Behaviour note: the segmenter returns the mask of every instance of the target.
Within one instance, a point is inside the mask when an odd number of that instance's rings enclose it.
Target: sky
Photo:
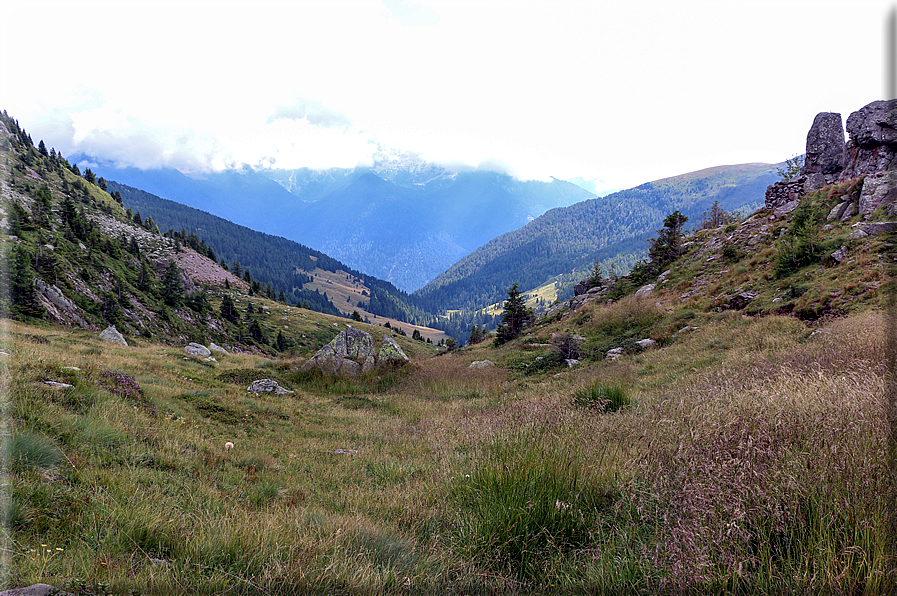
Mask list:
[[[33,136],[67,155],[79,152],[124,166],[202,172],[240,166],[287,168],[351,167],[388,156],[411,156],[451,167],[476,167],[506,171],[521,179],[580,178],[594,181],[598,190],[617,189],[718,165],[754,162],[777,163],[803,152],[808,130],[817,112],[840,112],[843,118],[870,102],[885,98],[885,21],[896,3],[879,0],[745,1],[400,0],[214,1],[81,1],[15,0],[5,8],[0,53],[0,105]]]

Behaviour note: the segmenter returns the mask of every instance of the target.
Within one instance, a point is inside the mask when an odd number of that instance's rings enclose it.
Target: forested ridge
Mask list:
[[[110,192],[120,192],[125,206],[136,214],[151,215],[161,230],[185,231],[187,235],[194,234],[213,250],[215,257],[232,269],[236,263],[244,274],[247,269],[253,278],[264,284],[271,283],[276,291],[283,290],[290,303],[304,303],[314,310],[335,314],[340,313],[323,294],[302,288],[310,272],[317,268],[330,272],[343,271],[361,280],[370,292],[369,312],[415,324],[427,324],[435,318],[415,304],[414,300],[391,284],[350,268],[325,254],[293,241],[253,230],[207,213],[116,182],[108,182]]]
[[[745,164],[735,166],[721,166],[653,182],[567,207],[553,209],[521,228],[497,237],[462,259],[415,294],[422,299],[422,304],[431,309],[478,309],[502,300],[508,287],[515,282],[525,289],[534,288],[555,278],[563,284],[562,299],[570,290],[577,271],[586,271],[597,259],[607,267],[612,264],[622,274],[645,255],[648,239],[661,224],[667,214],[677,209],[696,222],[714,201],[729,211],[752,210],[762,205],[765,188],[777,178],[775,165]]]

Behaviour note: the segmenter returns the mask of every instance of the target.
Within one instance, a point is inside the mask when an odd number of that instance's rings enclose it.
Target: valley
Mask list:
[[[889,355],[897,204],[889,190],[894,172],[863,170],[886,151],[858,149],[842,174],[814,172],[815,151],[804,172],[770,185],[751,213],[731,214],[732,178],[751,171],[758,186],[770,165],[714,168],[554,210],[471,253],[429,290],[452,297],[431,310],[426,300],[299,243],[260,233],[102,178],[40,148],[4,111],[0,139],[8,297],[0,301],[0,378],[7,413],[2,420],[4,587],[46,583],[76,595],[371,593],[383,594],[590,593],[890,593],[897,574],[889,530],[893,525]],[[597,252],[589,239],[563,247],[554,230],[610,229],[610,220],[630,222]],[[469,333],[473,314],[501,325],[468,345],[434,326],[448,322]],[[536,272],[515,299],[503,284],[501,261]],[[330,352],[351,363],[341,375],[310,366]],[[627,267],[594,275],[592,264],[614,263],[636,250],[646,256]],[[348,339],[364,333],[381,349],[371,361]],[[408,359],[383,357],[393,342]],[[599,218],[629,206],[625,219]],[[661,227],[646,243],[644,227]]]

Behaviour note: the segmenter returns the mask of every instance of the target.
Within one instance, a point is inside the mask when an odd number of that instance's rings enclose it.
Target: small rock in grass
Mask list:
[[[294,394],[296,392],[281,387],[276,381],[269,379],[261,379],[259,380],[253,381],[247,389],[247,392],[259,394],[260,393],[269,392],[278,395]]]
[[[43,380],[43,384],[48,387],[56,389],[62,389],[69,388],[73,387],[73,385],[65,383],[48,380],[44,381]]]

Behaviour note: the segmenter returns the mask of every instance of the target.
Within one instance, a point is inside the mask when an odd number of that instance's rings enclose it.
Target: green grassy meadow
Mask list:
[[[587,305],[575,313],[577,329],[586,337],[581,364],[571,368],[551,357],[550,336],[572,321],[538,326],[500,350],[487,343],[435,357],[422,353],[410,363],[353,382],[298,372],[303,358],[274,359],[250,354],[218,355],[218,366],[187,357],[180,348],[143,341],[128,348],[102,342],[92,332],[4,321],[3,350],[4,584],[17,587],[42,581],[78,594],[515,593],[697,593],[742,594],[819,593],[886,594],[895,583],[891,526],[895,485],[889,466],[884,313],[877,308],[810,327],[790,316],[745,317],[734,311],[706,314],[660,307],[652,301],[627,298],[611,305]],[[638,337],[657,337],[660,349],[630,350],[616,362],[602,359],[606,346]],[[245,387],[256,378],[273,378],[296,394],[281,397],[248,394]],[[495,368],[469,369],[470,362],[489,358]],[[52,389],[44,381],[68,382],[72,388]]]

